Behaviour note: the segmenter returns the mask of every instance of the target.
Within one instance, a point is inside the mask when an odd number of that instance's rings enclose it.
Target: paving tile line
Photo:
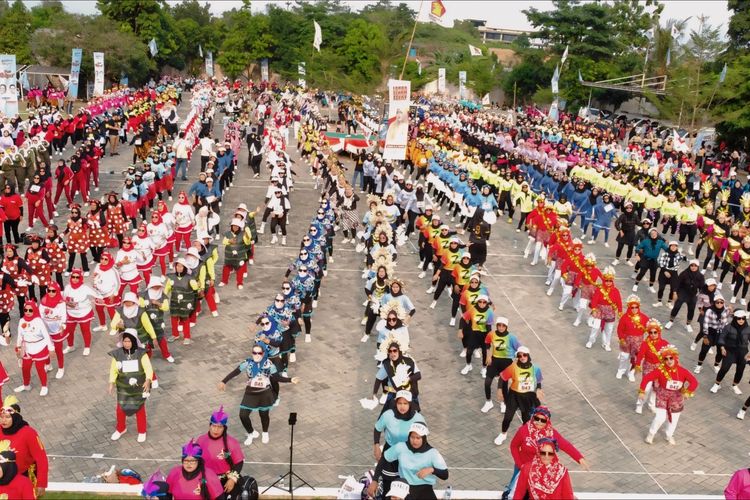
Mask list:
[[[651,472],[646,470],[642,471],[596,470],[587,471],[579,470],[568,470],[572,474],[626,475],[643,476],[693,476],[697,475],[711,477],[732,477],[730,473],[705,473],[701,471],[681,472]],[[169,463],[177,463],[180,461],[173,458],[138,458],[101,456],[97,454],[91,456],[56,454],[48,454],[48,457],[55,459],[96,460],[102,460],[124,462],[146,462]],[[295,462],[294,466],[355,468],[360,469],[372,468],[372,464],[353,464],[331,463],[301,462]],[[487,472],[512,472],[513,468],[493,467],[451,467],[451,470]],[[259,465],[288,466],[288,462],[254,461],[245,461],[246,464]]]
[[[486,264],[484,268],[486,273],[496,284],[507,301],[533,334],[546,352],[561,371],[565,377],[620,443],[636,462],[643,471],[642,475],[647,475],[664,494],[669,494],[656,478],[653,473],[649,471],[636,455],[594,405],[584,392],[571,377],[549,348],[526,318],[521,312],[501,285],[494,274],[490,272]]]

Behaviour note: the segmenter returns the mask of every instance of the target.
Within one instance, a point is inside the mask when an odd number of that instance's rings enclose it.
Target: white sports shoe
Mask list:
[[[360,341],[363,343],[367,342],[369,338],[369,335],[365,334],[361,337]]]
[[[261,440],[263,444],[267,444],[269,441],[269,433],[267,432],[263,432],[261,438]]]
[[[42,386],[44,387],[41,387],[39,395],[43,397],[47,395],[48,393],[48,387],[46,386]]]
[[[455,326],[456,322],[456,318],[454,317],[453,317],[450,319],[449,326]]]
[[[248,434],[243,444],[248,446],[252,444],[253,440],[258,437],[259,437],[259,433],[256,431],[254,431],[250,434]]]
[[[481,409],[481,412],[486,413],[490,411],[494,406],[494,404],[491,400],[487,400]]]
[[[62,379],[64,375],[64,368],[58,368],[57,373],[56,371],[55,378],[58,379]]]
[[[716,393],[720,390],[721,387],[720,384],[714,383],[710,389],[710,392],[715,394]]]
[[[471,364],[467,364],[460,372],[463,375],[467,375],[471,370],[472,372],[473,368]]]
[[[311,341],[311,334],[305,334],[305,343],[310,343]]]
[[[503,443],[507,438],[507,434],[501,432],[495,439],[494,441],[495,445],[499,446],[503,444]]]
[[[742,393],[741,389],[736,385],[733,385],[732,388],[733,392],[738,395],[741,395]]]
[[[146,433],[139,433],[137,437],[137,442],[142,443],[146,441]]]
[[[118,440],[127,432],[127,429],[126,429],[121,432],[117,431],[116,431],[112,434],[110,439],[113,441],[117,441]]]

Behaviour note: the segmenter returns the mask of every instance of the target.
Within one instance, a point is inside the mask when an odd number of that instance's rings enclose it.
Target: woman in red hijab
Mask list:
[[[63,299],[61,288],[57,282],[53,282],[47,287],[47,292],[42,298],[40,302],[40,314],[46,326],[54,347],[58,368],[55,378],[59,379],[63,377],[64,373],[64,362],[63,343],[67,336],[65,328],[65,324],[67,316],[66,305]]]
[[[48,392],[47,383],[47,374],[45,368],[49,358],[49,353],[53,345],[46,326],[40,316],[36,301],[27,299],[23,307],[23,315],[19,321],[18,334],[16,345],[16,353],[21,362],[23,385],[15,388],[15,392],[29,391],[31,387],[31,368],[34,364],[41,383],[40,396],[46,396]]]
[[[558,447],[555,438],[543,437],[536,444],[538,448],[536,456],[528,463],[524,465],[521,469],[513,498],[517,500],[522,500],[526,498],[532,498],[538,500],[547,500],[558,499],[565,500],[575,498],[568,470],[565,466],[560,463],[557,455]]]

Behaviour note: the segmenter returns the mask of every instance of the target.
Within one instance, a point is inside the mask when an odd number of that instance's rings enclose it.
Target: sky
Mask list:
[[[552,2],[544,0],[514,0],[492,1],[460,0],[443,0],[448,20],[465,19],[479,19],[486,20],[489,27],[524,30],[532,28],[522,11],[532,6],[543,11],[552,9]],[[726,0],[710,0],[706,1],[688,0],[663,0],[664,8],[662,15],[662,24],[669,19],[683,19],[689,17],[688,28],[695,29],[698,24],[697,18],[702,15],[706,15],[711,25],[722,25],[722,33],[726,33],[726,29],[730,16]],[[97,12],[95,0],[85,0],[67,1],[63,0],[66,10],[76,13],[89,14]],[[243,5],[240,0],[209,1],[212,13],[216,14]],[[265,0],[253,0],[252,5],[254,11],[263,11],[268,4],[275,3],[283,5],[287,2],[273,2]],[[354,10],[373,2],[345,0]],[[430,0],[424,0],[422,7],[422,17],[426,18],[430,4]],[[420,0],[407,0],[406,3],[414,10],[419,9]],[[33,0],[23,1],[27,6],[31,7],[41,2]],[[167,3],[180,3],[171,0]]]

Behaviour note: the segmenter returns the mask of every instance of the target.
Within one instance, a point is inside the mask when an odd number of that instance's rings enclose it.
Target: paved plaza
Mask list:
[[[644,439],[652,414],[635,415],[636,384],[615,378],[617,352],[583,348],[589,329],[573,326],[574,310],[557,311],[559,295],[545,296],[544,266],[531,266],[522,256],[526,236],[502,220],[493,227],[486,280],[497,314],[509,317],[511,329],[531,351],[533,362],[542,367],[543,387],[555,427],[585,455],[593,469],[587,473],[567,458],[575,491],[720,494],[734,470],[748,465],[748,424],[734,417],[745,396],[733,395],[727,381],[718,395],[708,393],[714,374],[709,365],[698,377],[701,385],[695,398],[688,401],[676,433],[677,446],[667,445],[662,432],[651,446]],[[230,285],[220,289],[219,318],[200,315],[191,346],[169,345],[177,362],[168,365],[158,354],[153,357],[160,384],[147,403],[148,441],[137,444],[134,420],[118,443],[109,440],[114,427],[114,397],[107,395],[108,355],[115,342],[106,332],[95,334],[91,356],[83,358],[80,349],[67,356],[64,380],[51,379],[49,396],[38,397],[38,380],[33,376],[34,389],[20,398],[24,416],[39,431],[51,457],[51,481],[80,481],[115,464],[149,475],[158,465],[164,472],[178,462],[181,444],[207,430],[209,414],[223,404],[230,416],[229,432],[241,440],[245,437],[237,415],[244,386],[239,377],[228,384],[226,393],[219,393],[215,385],[250,352],[249,324],[272,300],[318,202],[306,165],[297,161],[288,247],[269,246],[270,235],[262,235],[244,291]],[[360,343],[363,283],[360,277],[362,256],[349,245],[341,248],[339,235],[313,320],[313,343],[298,343],[297,363],[290,366],[290,375],[301,377],[299,385],[282,384],[280,405],[271,412],[270,444],[245,447],[245,470],[265,486],[287,470],[289,435],[288,412],[297,412],[300,418],[295,430],[295,471],[316,487],[340,486],[339,475],[359,475],[372,466],[372,429],[379,410],[365,411],[357,400],[370,396],[376,367],[374,342]],[[434,310],[429,310],[428,279],[419,280],[412,244],[399,248],[397,275],[406,281],[406,291],[418,309],[410,327],[412,353],[422,372],[420,401],[430,432],[430,442],[446,457],[453,489],[499,490],[509,479],[513,463],[506,444],[499,448],[492,443],[500,428],[499,404],[487,414],[479,412],[485,398],[478,363],[466,377],[458,372],[464,365],[455,328],[448,326],[450,301],[445,293]],[[234,184],[223,202],[225,214],[244,201],[251,208],[262,203],[268,179],[251,179],[244,147]],[[101,195],[113,188],[119,193],[131,150],[127,147],[119,157],[103,159]],[[684,309],[679,322],[663,335],[680,348],[682,363],[692,370],[698,352],[688,351],[692,336],[684,331]],[[21,381],[13,349],[3,348],[0,357],[12,379],[4,386],[6,395]],[[632,268],[621,263],[616,278],[624,299],[630,292]],[[597,254],[600,267],[613,257],[613,250],[599,245],[584,248]],[[640,294],[648,315],[655,297],[642,285]],[[194,157],[188,173],[194,180],[200,159]],[[654,316],[666,323],[668,310],[660,308]],[[510,427],[509,439],[517,427],[519,419]],[[184,102],[179,114],[188,114]],[[750,386],[741,384],[748,395]]]

